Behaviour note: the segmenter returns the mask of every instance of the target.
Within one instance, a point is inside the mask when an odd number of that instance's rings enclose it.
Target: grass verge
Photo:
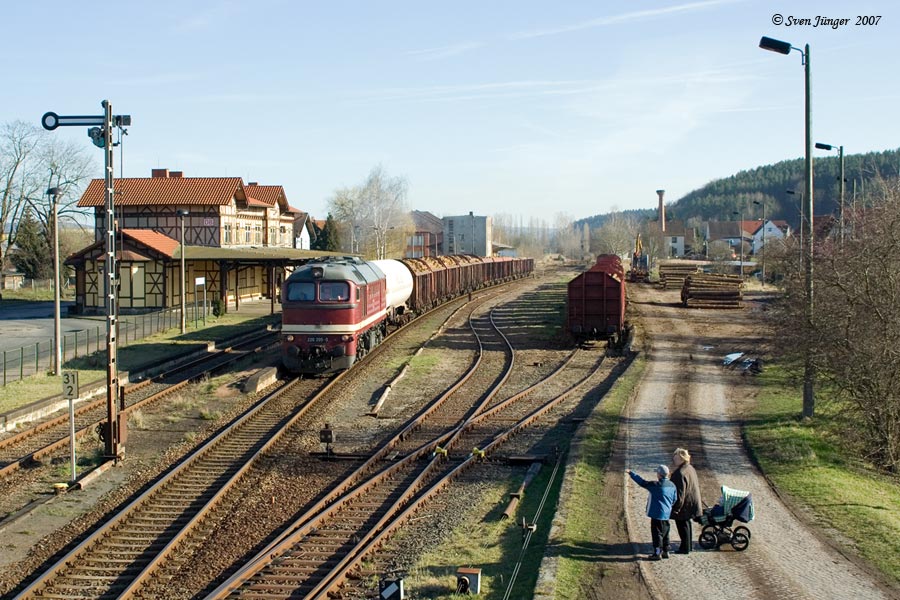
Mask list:
[[[555,581],[555,598],[579,598],[584,582],[600,578],[604,563],[584,558],[599,544],[607,543],[611,534],[604,519],[597,517],[610,511],[599,491],[603,489],[607,467],[618,431],[621,414],[629,398],[633,395],[646,367],[646,358],[639,354],[585,423],[578,462],[574,466],[574,475],[570,496],[566,501],[566,521],[560,536],[554,543],[560,548],[558,566]]]
[[[778,364],[770,364],[758,379],[760,390],[757,404],[744,425],[744,437],[754,458],[776,487],[834,535],[842,546],[851,548],[866,559],[895,584],[900,584],[900,501],[900,480],[879,473],[845,453],[833,428],[832,417],[840,407],[819,401],[816,418],[805,420],[798,418],[802,399],[788,372]]]

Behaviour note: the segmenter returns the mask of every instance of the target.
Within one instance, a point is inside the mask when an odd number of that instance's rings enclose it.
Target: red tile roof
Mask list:
[[[248,206],[270,207],[274,206],[264,201],[248,195],[247,198],[247,202]]]
[[[152,177],[150,178],[133,178],[115,179],[114,186],[116,197],[115,204],[119,206],[126,205],[228,205],[236,193],[240,192],[239,196],[243,195],[241,177],[194,177],[190,178],[176,177]],[[78,207],[99,207],[105,205],[104,188],[104,180],[93,179],[78,202]]]
[[[244,190],[249,199],[251,196],[255,199],[264,202],[267,206],[274,207],[278,201],[279,196],[285,197],[283,186],[277,185],[268,185],[248,184],[244,186]]]
[[[175,257],[175,252],[180,246],[179,242],[163,234],[147,229],[122,229],[121,233],[133,239],[170,258]]]

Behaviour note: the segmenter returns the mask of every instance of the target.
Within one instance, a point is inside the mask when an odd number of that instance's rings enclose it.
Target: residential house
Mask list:
[[[663,248],[667,248],[667,253],[669,257],[682,257],[691,252],[695,245],[695,232],[693,228],[686,227],[683,221],[677,220],[667,221],[665,231],[660,233],[663,243]]]
[[[313,243],[316,241],[317,237],[315,222],[307,213],[294,209],[295,216],[293,224],[294,247],[298,249],[310,250]]]
[[[777,240],[781,240],[790,235],[790,227],[786,220],[767,220],[763,223],[762,221],[754,222],[759,224],[755,231],[751,232],[751,237],[750,241],[752,254],[756,254],[763,248],[764,244]]]

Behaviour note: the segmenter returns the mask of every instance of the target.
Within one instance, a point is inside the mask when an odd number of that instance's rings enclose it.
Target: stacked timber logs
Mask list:
[[[659,267],[659,281],[663,288],[670,289],[668,288],[677,289],[682,287],[687,276],[698,272],[698,266],[695,264],[673,263],[661,263]]]
[[[742,281],[740,276],[716,274],[695,273],[686,277],[682,289],[681,295],[683,306],[690,308],[742,308]]]

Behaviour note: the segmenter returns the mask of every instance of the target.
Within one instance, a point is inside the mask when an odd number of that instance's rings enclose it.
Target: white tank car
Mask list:
[[[395,315],[400,307],[405,307],[399,312],[404,312],[407,301],[412,294],[413,284],[413,278],[411,273],[407,267],[399,261],[393,260],[377,260],[371,262],[384,272],[386,277],[386,285],[387,293],[386,304],[389,315]]]

